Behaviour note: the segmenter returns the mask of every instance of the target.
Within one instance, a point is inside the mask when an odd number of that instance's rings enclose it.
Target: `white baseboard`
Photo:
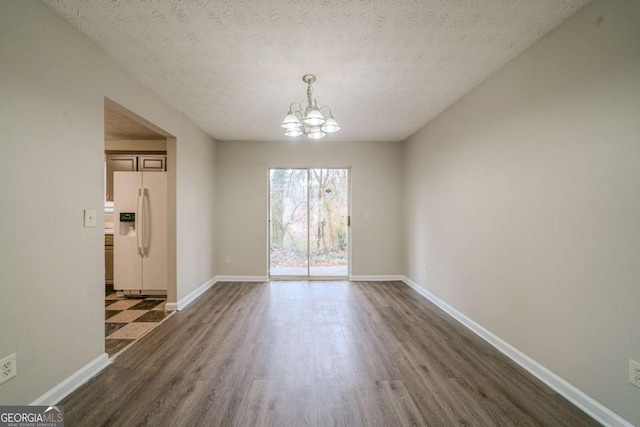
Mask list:
[[[404,275],[403,280],[407,285],[432,302],[448,314],[457,320],[470,330],[557,392],[599,422],[606,426],[617,427],[633,427],[633,425],[571,384],[562,378],[483,327],[454,308]]]
[[[180,311],[182,310],[218,282],[217,276],[212,278],[203,284],[186,296],[178,301],[177,303],[167,303],[165,308],[169,311]]]
[[[353,275],[349,277],[351,281],[404,281],[404,276],[400,275]]]
[[[169,311],[181,311],[210,288],[219,282],[264,282],[268,281],[268,276],[216,276],[203,284],[186,296],[178,301],[177,303],[167,303],[165,308]]]
[[[105,368],[110,364],[108,353],[104,353],[74,373],[63,381],[31,403],[32,406],[55,405]]]
[[[165,308],[168,311],[178,311],[178,303],[166,303]]]
[[[270,279],[266,276],[216,276],[218,282],[266,282]]]

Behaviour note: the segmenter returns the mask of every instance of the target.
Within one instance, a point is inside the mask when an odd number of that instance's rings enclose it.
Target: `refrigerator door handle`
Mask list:
[[[143,216],[143,212],[144,204],[142,203],[143,193],[143,189],[139,187],[138,193],[136,209],[135,224],[136,231],[137,247],[139,255],[144,255],[143,240],[143,235],[142,237],[143,229],[143,222],[144,224]]]
[[[149,231],[151,221],[150,220],[149,190],[147,188],[143,188],[143,217],[144,217],[142,226],[144,231],[142,238],[142,245],[143,255],[147,254],[148,252],[150,241],[150,229]]]

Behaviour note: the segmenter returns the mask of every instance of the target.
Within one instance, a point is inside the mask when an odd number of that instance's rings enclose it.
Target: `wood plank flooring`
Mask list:
[[[596,422],[401,282],[317,282],[219,283],[182,312],[178,312],[118,357],[112,365],[63,401],[67,426],[424,426],[598,426]]]

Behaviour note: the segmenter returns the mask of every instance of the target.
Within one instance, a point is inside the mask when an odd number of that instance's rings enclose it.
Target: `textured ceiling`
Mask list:
[[[95,41],[133,74],[213,137],[224,140],[284,140],[279,126],[291,102],[304,98],[305,84],[300,80],[304,73],[314,73],[318,79],[313,88],[319,104],[329,106],[343,130],[324,139],[362,141],[395,141],[405,139],[490,75],[572,14],[589,0],[190,0],[42,0],[46,4]]]

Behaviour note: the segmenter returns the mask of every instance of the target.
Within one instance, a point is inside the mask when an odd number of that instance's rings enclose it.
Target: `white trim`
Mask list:
[[[192,302],[214,285],[219,282],[266,282],[270,280],[268,276],[216,276],[211,279],[183,298],[176,303],[166,303],[166,309],[169,311],[181,311]],[[351,276],[349,280],[354,281],[403,281],[405,276],[399,275],[388,275],[386,276]],[[339,278],[323,277],[322,280],[344,280],[344,278]],[[276,278],[276,280],[286,280],[282,278]],[[308,278],[303,279],[308,281]]]
[[[268,281],[268,276],[215,276],[193,291],[185,297],[181,299],[176,303],[166,303],[166,310],[171,311],[181,311],[205,292],[219,282],[264,282]]]
[[[216,276],[217,282],[266,282],[270,279],[266,276]]]
[[[110,364],[108,353],[104,353],[77,371],[57,385],[32,402],[31,405],[34,406],[55,405],[78,388],[100,372]]]
[[[285,281],[341,281],[350,280],[348,276],[297,276],[293,275],[289,276],[279,275],[269,276],[269,281],[280,281],[278,282]]]
[[[407,285],[432,302],[448,314],[457,320],[470,330],[529,372],[586,413],[605,426],[618,427],[633,427],[633,425],[568,382],[562,378],[480,325],[404,275],[403,280]]]
[[[205,292],[218,282],[217,276],[212,278],[203,284],[186,296],[178,301],[177,303],[167,303],[165,308],[169,311],[181,311]]]
[[[353,275],[349,277],[351,281],[404,281],[404,276],[400,275]]]

